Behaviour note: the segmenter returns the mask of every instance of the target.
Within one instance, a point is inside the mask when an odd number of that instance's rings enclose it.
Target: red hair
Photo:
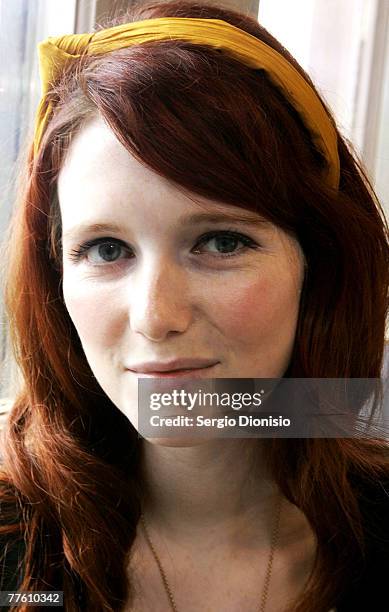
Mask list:
[[[252,70],[217,50],[180,41],[162,41],[85,59],[66,73],[51,91],[57,105],[34,162],[30,153],[24,189],[10,226],[5,298],[13,349],[24,380],[13,404],[5,440],[2,496],[20,514],[19,537],[25,536],[26,549],[22,590],[65,590],[66,610],[118,611],[132,594],[126,568],[140,513],[141,482],[138,476],[139,444],[135,428],[102,391],[90,369],[63,300],[61,281],[61,223],[55,183],[71,138],[91,116],[102,115],[126,149],[140,161],[187,192],[256,211],[298,239],[308,262],[293,353],[286,376],[301,377],[377,378],[381,376],[388,305],[388,226],[364,171],[339,133],[340,190],[330,188],[323,177],[325,162],[296,111],[261,70]],[[327,612],[351,579],[353,566],[364,554],[365,537],[358,501],[357,478],[372,482],[389,474],[389,450],[385,440],[349,439],[266,439],[268,466],[284,495],[304,512],[318,540],[316,561],[308,586],[290,609],[294,612]],[[178,1],[145,5],[111,24],[155,17],[176,16],[224,19],[255,36],[286,57],[308,82],[312,82],[288,52],[254,19],[227,9],[199,3]]]

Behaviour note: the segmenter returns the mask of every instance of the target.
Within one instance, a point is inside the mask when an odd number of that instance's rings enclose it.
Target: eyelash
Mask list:
[[[221,253],[215,257],[219,258],[226,258],[233,257],[238,255],[247,248],[256,249],[260,246],[250,238],[237,232],[230,230],[221,230],[207,233],[200,237],[194,248],[197,248],[201,245],[208,242],[214,238],[225,236],[234,238],[243,243],[244,247],[232,253]],[[115,244],[120,246],[128,251],[127,245],[120,239],[108,237],[102,237],[90,240],[80,244],[77,248],[70,251],[69,256],[72,261],[78,262],[87,255],[87,253],[92,247],[103,244]],[[120,260],[115,260],[112,262],[106,261],[105,263],[113,265]],[[103,264],[90,264],[93,266],[99,266]]]

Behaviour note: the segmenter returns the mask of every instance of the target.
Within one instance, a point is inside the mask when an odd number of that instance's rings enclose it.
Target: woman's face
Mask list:
[[[59,177],[58,190],[62,221],[63,263],[63,291],[66,307],[80,338],[88,362],[99,384],[115,405],[137,426],[137,378],[164,369],[193,368],[190,377],[223,378],[269,378],[282,376],[288,365],[294,341],[304,269],[304,258],[298,243],[278,228],[246,210],[195,196],[196,203],[166,180],[142,165],[128,153],[105,124],[96,119],[85,127],[73,140]]]

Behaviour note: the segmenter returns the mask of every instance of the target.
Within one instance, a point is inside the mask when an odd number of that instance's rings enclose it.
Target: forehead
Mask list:
[[[73,139],[58,178],[58,195],[60,207],[63,244],[67,247],[95,235],[114,235],[130,237],[149,245],[177,244],[177,239],[209,229],[230,229],[249,235],[275,252],[303,258],[301,248],[296,238],[290,236],[268,220],[253,211],[237,206],[205,198],[180,188],[139,162],[119,141],[107,125],[100,119],[95,119],[86,125]]]
[[[58,179],[58,193],[64,234],[72,233],[68,230],[77,224],[99,223],[128,224],[130,214],[133,222],[140,220],[146,222],[150,215],[163,226],[172,220],[181,222],[188,215],[194,222],[223,220],[254,224],[269,229],[273,226],[254,212],[185,192],[141,163],[126,150],[103,120],[96,118],[83,127],[72,141]]]
[[[58,178],[58,196],[60,205],[63,231],[77,223],[92,222],[96,223],[103,222],[126,224],[131,213],[133,223],[143,216],[146,223],[148,213],[152,212],[154,218],[162,223],[168,209],[170,215],[178,213],[190,205],[188,198],[168,181],[139,162],[117,139],[114,134],[101,119],[96,119],[85,126],[76,136],[71,144]]]
[[[114,191],[118,188],[123,188],[130,184],[133,190],[140,182],[144,185],[160,185],[162,179],[135,159],[118,140],[112,131],[101,118],[95,118],[84,126],[76,135],[71,144],[68,151],[58,178],[58,190],[60,195],[66,196],[69,190],[96,191],[104,185],[105,189]]]

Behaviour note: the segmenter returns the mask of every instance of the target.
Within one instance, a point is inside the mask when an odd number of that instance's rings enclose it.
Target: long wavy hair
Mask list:
[[[293,353],[286,377],[376,378],[381,376],[388,305],[388,226],[374,192],[350,145],[337,133],[341,169],[339,191],[328,186],[323,177],[326,163],[296,111],[262,70],[252,70],[217,50],[180,41],[162,41],[82,59],[51,90],[56,109],[34,160],[30,150],[23,186],[9,226],[6,251],[5,301],[14,356],[21,373],[20,385],[13,402],[4,439],[1,484],[3,519],[0,534],[24,549],[20,590],[64,590],[66,611],[80,610],[117,612],[132,598],[133,588],[127,567],[140,513],[142,482],[138,475],[140,449],[138,436],[133,426],[104,393],[91,371],[64,303],[62,291],[61,219],[56,191],[57,177],[72,138],[90,118],[101,115],[127,150],[149,168],[174,183],[181,190],[256,211],[300,241],[307,264]],[[265,439],[268,466],[283,494],[305,514],[318,540],[314,568],[303,592],[290,608],[294,612],[326,612],[343,592],[358,559],[364,558],[366,542],[355,479],[360,477],[373,484],[389,471],[389,450],[385,439]],[[281,53],[315,87],[297,62],[255,19],[228,9],[195,2],[172,1],[139,6],[108,25],[164,16],[219,18],[241,28]]]

